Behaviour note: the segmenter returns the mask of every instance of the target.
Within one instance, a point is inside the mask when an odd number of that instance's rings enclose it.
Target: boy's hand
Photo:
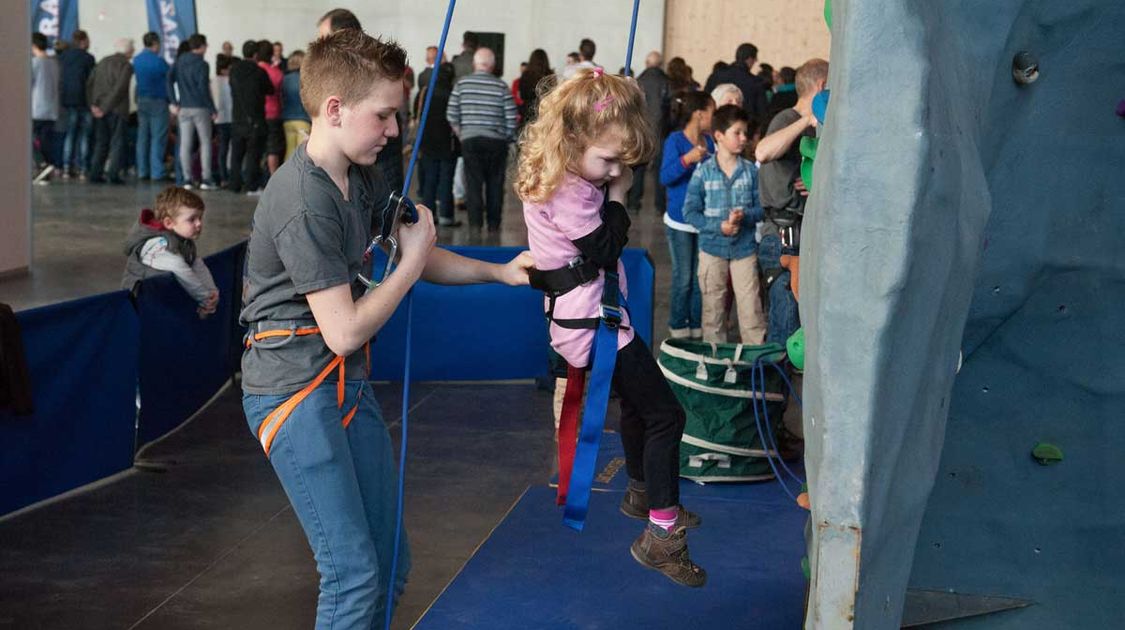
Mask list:
[[[809,192],[802,177],[798,176],[794,181],[794,189],[798,192],[801,197],[809,197]]]
[[[739,208],[731,209],[728,219],[729,222],[736,227],[741,225],[745,215],[743,209]]]
[[[416,267],[419,276],[436,241],[436,231],[431,210],[424,205],[417,203],[418,220],[413,224],[403,224],[399,228],[397,237],[402,263],[408,263]]]
[[[620,175],[609,183],[608,192],[608,197],[610,201],[615,201],[624,204],[626,193],[631,188],[633,175],[631,166],[624,166]]]
[[[497,275],[497,281],[510,286],[521,286],[529,284],[529,270],[535,267],[535,262],[529,251],[522,251],[514,258],[503,266],[501,266]]]
[[[808,127],[815,129],[819,128],[818,127],[819,123],[815,116],[811,114],[805,117],[805,121]]]
[[[721,231],[723,235],[730,237],[736,236],[739,231],[739,226],[728,221],[721,222]]]

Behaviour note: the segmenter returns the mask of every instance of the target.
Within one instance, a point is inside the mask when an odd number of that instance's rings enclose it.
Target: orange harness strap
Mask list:
[[[311,394],[334,370],[338,370],[337,393],[337,406],[342,410],[345,399],[345,357],[336,355],[329,363],[311,382],[276,408],[267,416],[258,429],[258,438],[268,458],[274,437],[299,404]],[[263,331],[247,337],[246,344],[249,348],[253,342],[271,338],[320,334],[319,327],[312,326],[288,330],[273,330]],[[360,400],[357,395],[356,405],[343,417],[342,424],[346,429],[357,414]],[[370,367],[370,343],[364,346],[368,365]]]

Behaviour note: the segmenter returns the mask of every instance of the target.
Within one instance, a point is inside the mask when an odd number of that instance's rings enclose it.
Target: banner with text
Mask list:
[[[30,0],[31,31],[45,34],[52,47],[59,38],[65,41],[70,40],[74,32],[78,27],[78,0]]]
[[[170,64],[174,63],[178,47],[191,35],[197,32],[195,5],[194,0],[146,0],[148,23],[150,31],[160,34],[162,41],[162,53],[165,60]]]

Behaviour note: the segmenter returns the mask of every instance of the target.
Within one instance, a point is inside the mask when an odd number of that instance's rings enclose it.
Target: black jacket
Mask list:
[[[243,126],[265,126],[265,97],[275,92],[267,73],[252,60],[241,59],[231,67],[229,79],[232,97],[232,125]]]
[[[736,85],[743,94],[744,108],[752,119],[760,124],[765,119],[768,112],[768,103],[765,92],[766,88],[763,81],[750,73],[744,64],[732,64],[713,73],[707,80],[704,90],[709,93],[719,85],[729,83]]]

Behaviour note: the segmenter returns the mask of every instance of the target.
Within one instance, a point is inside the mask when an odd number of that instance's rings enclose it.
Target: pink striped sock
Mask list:
[[[649,514],[649,521],[654,524],[668,531],[672,530],[676,523],[678,514],[678,509],[674,507],[663,509],[650,509]]]

